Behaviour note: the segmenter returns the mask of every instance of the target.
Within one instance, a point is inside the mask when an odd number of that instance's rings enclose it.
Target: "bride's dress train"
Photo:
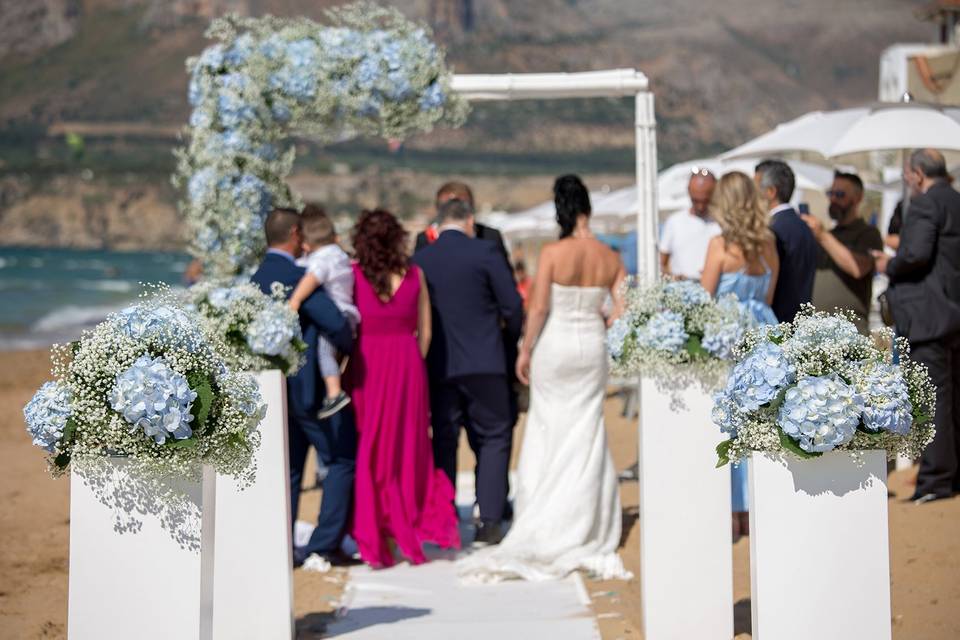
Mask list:
[[[621,507],[616,473],[607,447],[603,413],[607,376],[605,324],[600,310],[608,290],[598,287],[577,287],[552,284],[550,316],[534,349],[531,365],[530,405],[518,467],[518,484],[515,505],[516,520],[501,544],[480,550],[460,561],[459,573],[464,578],[489,582],[512,578],[542,580],[561,578],[580,568],[602,579],[630,578],[617,553],[621,535]]]

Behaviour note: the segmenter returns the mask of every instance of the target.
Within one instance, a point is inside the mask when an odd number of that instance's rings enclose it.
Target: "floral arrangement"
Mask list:
[[[467,103],[450,88],[452,73],[445,64],[444,52],[432,42],[428,27],[408,21],[398,12],[365,1],[328,11],[329,26],[305,19],[225,17],[214,21],[206,35],[219,41],[186,63],[190,74],[188,99],[193,109],[188,128],[189,145],[177,152],[179,162],[173,183],[187,192],[181,207],[187,221],[191,252],[206,263],[207,272],[216,276],[237,275],[253,268],[264,251],[263,219],[273,206],[298,206],[284,181],[294,161],[294,149],[282,150],[282,140],[291,131],[328,141],[359,135],[402,138],[416,131],[430,130],[437,123],[460,125],[467,114]]]
[[[734,347],[749,328],[755,324],[752,314],[732,295],[715,300],[696,282],[661,280],[648,285],[628,287],[625,293],[626,303],[625,313],[609,328],[606,342],[617,373],[629,375],[640,373],[657,377],[673,377],[677,372],[677,367],[695,367],[703,373],[712,373],[721,369],[732,356]]]
[[[27,430],[36,445],[48,452],[51,469],[55,475],[65,472],[72,464],[115,456],[126,457],[134,471],[147,478],[181,477],[198,479],[200,463],[212,464],[218,472],[249,480],[253,478],[252,454],[260,440],[256,429],[266,412],[257,384],[251,376],[231,371],[224,363],[223,346],[206,338],[195,318],[174,304],[168,296],[157,295],[112,315],[71,344],[53,347],[55,381],[46,382],[24,408]]]
[[[197,311],[203,331],[226,346],[225,363],[231,369],[239,371],[255,371],[278,368],[285,375],[294,375],[303,364],[307,344],[303,341],[298,314],[287,306],[282,286],[276,283],[271,295],[264,294],[254,283],[242,281],[204,281],[189,288],[184,294],[188,308]]]
[[[932,439],[935,390],[924,366],[909,359],[909,344],[903,339],[895,340],[901,362],[894,366],[889,346],[893,336],[887,331],[876,334],[875,338],[863,336],[845,315],[816,312],[808,305],[793,322],[751,329],[735,349],[736,363],[730,372],[725,388],[714,395],[713,422],[731,438],[718,445],[719,466],[744,459],[751,451],[788,452],[800,458],[811,458],[833,450],[885,449],[891,458],[899,454],[915,458]]]

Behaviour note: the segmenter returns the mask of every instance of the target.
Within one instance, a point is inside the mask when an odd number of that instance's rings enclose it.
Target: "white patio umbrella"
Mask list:
[[[929,147],[944,150],[960,150],[960,109],[920,103],[899,102],[895,103],[879,103],[874,105],[828,112],[812,112],[778,126],[773,130],[721,155],[723,159],[729,159],[801,152],[814,153],[829,159],[874,151],[899,151],[908,149]]]

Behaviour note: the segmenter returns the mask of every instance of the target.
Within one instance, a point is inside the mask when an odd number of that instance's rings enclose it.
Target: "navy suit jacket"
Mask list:
[[[318,376],[317,341],[321,333],[341,352],[348,353],[352,350],[353,340],[351,328],[337,307],[322,289],[317,289],[300,307],[300,320],[304,339],[307,345],[306,362],[297,374],[288,378],[287,389],[291,412],[297,414],[314,414],[319,406],[318,399],[324,397],[322,379]],[[264,293],[270,293],[272,283],[279,282],[286,287],[288,297],[306,271],[287,257],[269,252],[251,279]]]
[[[776,238],[776,245],[780,261],[780,269],[773,300],[772,308],[778,320],[782,322],[788,322],[794,319],[802,304],[811,302],[815,277],[818,253],[818,244],[809,227],[792,208],[778,211],[772,218],[770,226]]]
[[[429,373],[433,380],[444,380],[461,376],[487,374],[508,375],[503,340],[517,342],[522,329],[522,304],[512,273],[495,243],[469,237],[459,231],[449,230],[443,232],[438,239],[415,254],[412,261],[423,270],[428,287],[433,311],[433,337],[427,359]]]

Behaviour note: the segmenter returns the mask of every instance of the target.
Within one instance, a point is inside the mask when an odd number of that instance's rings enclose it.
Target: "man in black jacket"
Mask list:
[[[913,152],[904,173],[906,181],[921,194],[912,201],[904,218],[897,255],[889,259],[879,251],[875,253],[878,271],[886,272],[890,280],[890,288],[887,294],[898,333],[910,341],[912,358],[927,366],[936,389],[935,438],[923,454],[913,500],[920,503],[949,497],[960,490],[960,195],[949,184],[944,157],[937,150],[924,149]]]

